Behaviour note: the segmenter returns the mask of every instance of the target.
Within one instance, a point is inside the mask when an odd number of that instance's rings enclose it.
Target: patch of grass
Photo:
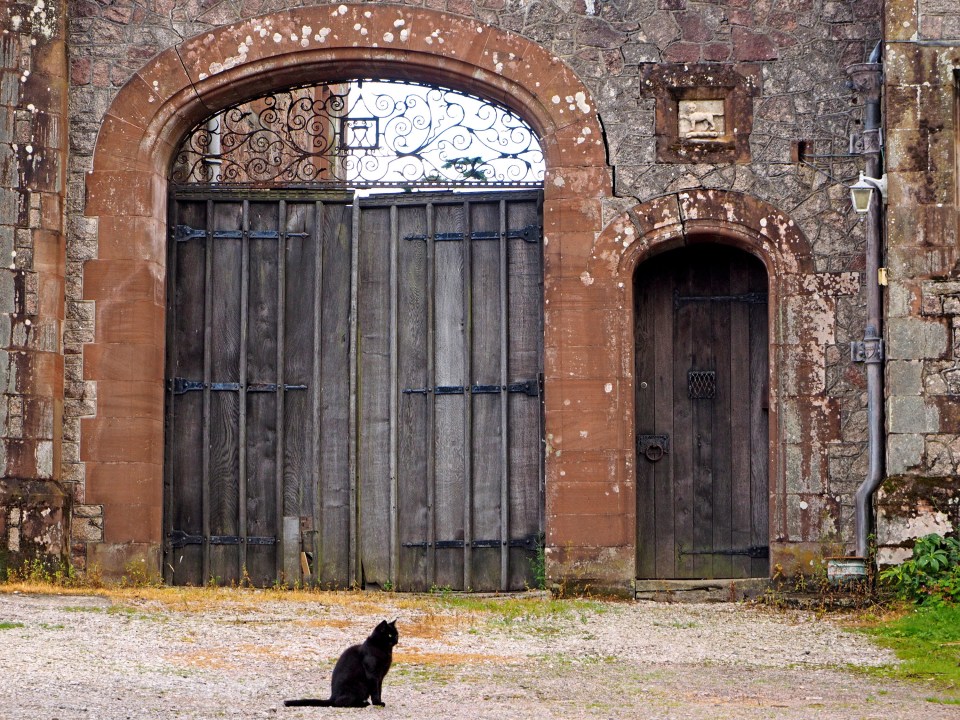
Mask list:
[[[0,622],[0,630],[20,628],[24,627],[23,623],[15,622]]]
[[[948,704],[960,704],[960,605],[941,605],[913,607],[907,612],[860,628],[875,637],[880,644],[893,650],[901,662],[898,666],[880,668],[874,672],[901,679],[932,681],[946,696],[927,698],[932,702]]]

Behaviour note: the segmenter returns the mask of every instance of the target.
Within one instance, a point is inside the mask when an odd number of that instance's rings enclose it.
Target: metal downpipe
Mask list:
[[[882,334],[882,300],[879,279],[881,263],[883,228],[883,201],[877,189],[866,216],[866,245],[865,256],[867,318],[863,341],[863,358],[866,365],[868,425],[868,447],[869,463],[867,476],[855,492],[855,523],[856,557],[867,559],[869,552],[869,540],[873,525],[872,498],[882,481],[884,472],[884,368]],[[881,46],[878,42],[867,64],[854,66],[849,69],[855,88],[863,93],[865,98],[864,144],[865,174],[869,177],[878,178],[882,175],[881,97],[882,79]]]

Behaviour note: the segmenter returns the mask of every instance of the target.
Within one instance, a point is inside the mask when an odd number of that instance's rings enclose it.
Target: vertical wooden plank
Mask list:
[[[246,266],[242,239],[219,237],[212,241],[210,300],[211,304],[210,383],[239,383],[241,379],[241,362],[245,362],[242,351],[243,309],[246,281],[244,274]],[[241,534],[240,518],[243,493],[240,480],[241,455],[240,416],[245,404],[240,401],[240,393],[234,390],[209,391],[210,413],[210,535],[237,536]],[[219,582],[239,582],[241,567],[240,546],[228,544],[210,546],[210,577]],[[237,202],[218,202],[213,204],[216,231],[240,231],[244,223],[244,207]]]
[[[695,578],[693,556],[679,553],[695,549],[694,527],[696,434],[694,423],[693,401],[688,398],[687,385],[687,373],[694,361],[693,351],[695,315],[693,303],[681,303],[673,308],[674,324],[674,337],[673,380],[672,384],[674,415],[673,457],[675,537],[677,557],[675,562],[677,578]],[[669,255],[675,264],[670,272],[674,280],[674,293],[684,296],[692,295],[692,275],[682,250]]]
[[[277,531],[277,546],[274,553],[275,565],[274,577],[286,583],[292,583],[299,580],[298,563],[294,563],[293,573],[289,575],[284,563],[287,557],[299,558],[299,517],[290,516],[297,525],[297,538],[292,545],[288,542],[287,523],[284,511],[284,459],[286,455],[285,411],[286,391],[285,357],[287,353],[286,340],[286,297],[287,203],[282,199],[279,203],[277,225],[278,236],[275,249],[278,268],[275,288],[277,309],[276,313],[277,333],[275,366],[276,370],[276,423],[275,427],[276,445],[274,456],[274,520],[276,529],[282,528],[283,532]],[[308,318],[300,322],[310,323]],[[279,576],[283,569],[283,577]]]
[[[752,518],[751,545],[762,547],[769,546],[769,519],[768,515],[769,497],[768,463],[769,457],[769,422],[768,307],[764,304],[750,304],[750,341],[751,431],[751,512]],[[758,261],[752,261],[751,266],[751,290],[761,292],[767,291],[766,271]],[[757,559],[751,560],[751,574],[755,577],[766,577],[769,573],[769,559]]]
[[[357,437],[359,430],[357,422],[358,363],[358,327],[357,323],[358,299],[359,237],[361,215],[359,204],[359,194],[354,193],[354,211],[352,222],[351,253],[350,309],[349,382],[350,391],[349,412],[350,421],[349,426],[350,449],[349,458],[349,511],[349,580],[352,585],[361,582],[358,565],[358,531],[357,526],[358,500],[357,496],[358,488],[358,456]]]
[[[320,358],[317,377],[316,413],[319,428],[317,452],[320,509],[317,569],[318,579],[326,585],[344,587],[353,585],[352,542],[353,477],[352,446],[352,381],[344,382],[344,378],[352,378],[352,309],[354,206],[326,204],[319,219],[318,272],[320,276],[316,338]]]
[[[472,372],[473,314],[472,303],[472,261],[473,251],[471,202],[465,201],[462,206],[462,239],[461,243],[462,273],[461,284],[463,296],[462,316],[464,320],[462,360],[463,364],[461,375],[464,388],[463,401],[463,474],[463,582],[462,587],[466,590],[473,590],[473,550],[472,543],[475,538],[473,531],[473,421],[473,404],[470,392]]]
[[[324,546],[322,529],[326,529],[324,512],[323,489],[325,482],[322,458],[321,439],[326,430],[321,411],[322,373],[324,358],[322,351],[323,325],[324,269],[323,256],[325,241],[324,231],[325,205],[318,200],[314,205],[314,224],[311,238],[313,242],[314,272],[313,315],[313,368],[310,397],[310,416],[313,423],[312,442],[314,481],[306,485],[314,495],[314,503],[312,507],[305,507],[304,512],[313,511],[309,513],[315,523],[313,539],[313,575],[315,580],[322,581],[324,576],[320,569],[324,559]]]
[[[243,204],[241,262],[240,280],[241,286],[239,362],[240,362],[239,379],[240,384],[239,399],[238,439],[239,443],[238,496],[239,509],[238,530],[241,540],[239,551],[240,573],[246,573],[247,567],[247,456],[246,452],[247,432],[247,403],[245,387],[248,381],[248,374],[249,306],[250,265],[249,258],[249,202],[245,200]]]
[[[365,205],[361,202],[357,277],[358,281],[357,322],[358,353],[357,418],[358,546],[360,562],[359,575],[364,586],[383,586],[390,580],[391,532],[390,491],[391,487],[390,418],[391,391],[390,364],[391,306],[390,265],[391,213],[389,208],[379,204]]]
[[[211,548],[209,540],[212,526],[212,495],[211,491],[212,459],[211,447],[212,443],[212,398],[210,386],[213,371],[212,367],[213,323],[213,286],[214,234],[216,226],[215,207],[213,201],[207,201],[205,252],[204,318],[203,368],[202,434],[203,446],[202,494],[203,532],[202,584],[211,579]]]
[[[542,370],[543,344],[543,311],[542,237],[538,232],[530,236],[532,242],[515,235],[508,239],[508,383],[531,382],[537,387]],[[541,399],[537,389],[534,395],[517,392],[508,393],[509,410],[510,540],[525,540],[538,537],[543,528],[542,445]],[[524,199],[507,202],[507,232],[540,225],[540,201]],[[510,552],[509,589],[518,590],[533,585],[531,562],[534,558],[534,551],[524,547],[511,547]]]
[[[422,205],[398,207],[397,286],[397,380],[400,390],[398,416],[396,420],[397,441],[398,573],[395,584],[398,589],[424,591],[429,589],[433,581],[428,565],[432,503],[429,492],[428,453],[428,410],[434,401],[428,393],[419,391],[432,386],[428,371],[427,319],[428,314],[427,241],[423,236],[427,235],[426,207]]]
[[[390,299],[389,337],[390,355],[389,382],[390,399],[389,418],[389,460],[390,545],[389,581],[394,588],[397,582],[399,565],[399,482],[398,473],[399,431],[398,427],[399,409],[399,331],[398,326],[399,310],[398,306],[399,284],[399,212],[396,206],[390,207],[389,269]]]
[[[463,392],[445,394],[434,391],[435,427],[437,540],[442,542],[465,541],[466,468],[465,425],[465,398]],[[467,385],[468,379],[463,375],[466,362],[464,351],[466,324],[464,301],[464,242],[446,240],[435,242],[435,295],[434,299],[435,381],[437,387],[454,387]],[[437,549],[437,585],[464,590],[464,550],[451,547]],[[435,205],[437,235],[463,232],[465,225],[462,203]]]
[[[240,434],[242,450],[240,471],[241,495],[241,536],[274,538],[277,545],[241,544],[242,566],[253,584],[260,586],[273,584],[282,568],[282,557],[277,554],[282,545],[283,511],[278,485],[278,474],[282,472],[282,418],[278,417],[279,391],[258,391],[256,387],[280,383],[282,311],[279,295],[282,280],[280,259],[281,245],[273,234],[281,227],[279,202],[246,201],[245,209],[243,256],[246,280],[242,288],[242,315],[245,320],[241,335],[241,397]]]
[[[508,591],[510,584],[510,540],[511,536],[510,517],[509,429],[509,409],[508,394],[505,390],[508,384],[508,353],[509,333],[508,298],[509,286],[508,282],[507,201],[503,198],[498,201],[498,225],[499,235],[497,243],[498,266],[498,306],[500,335],[499,360],[499,382],[502,391],[499,395],[499,417],[500,509],[500,526],[499,537],[501,541],[500,554],[500,591]]]
[[[652,329],[656,340],[653,350],[653,379],[650,384],[653,389],[654,405],[653,425],[655,433],[668,436],[668,453],[654,465],[652,474],[654,501],[655,578],[680,578],[677,551],[680,541],[676,526],[676,503],[682,489],[678,485],[681,471],[687,461],[684,454],[689,452],[689,433],[678,432],[680,425],[675,422],[675,392],[685,392],[685,386],[675,389],[674,385],[677,361],[675,357],[675,312],[673,297],[674,289],[678,287],[679,277],[669,266],[671,256],[667,255],[653,261],[645,271],[645,277],[651,280]],[[645,457],[637,462],[649,462]]]
[[[634,333],[635,355],[635,395],[636,431],[638,435],[657,434],[655,395],[655,362],[657,343],[654,300],[658,287],[663,284],[659,277],[648,272],[649,266],[641,266],[634,279],[635,315]],[[656,475],[660,468],[669,464],[669,454],[654,463],[641,453],[635,457],[637,481],[637,578],[657,578]]]
[[[752,389],[750,385],[750,305],[746,303],[733,303],[731,307],[730,338],[730,392],[731,400],[730,421],[732,441],[731,448],[731,527],[730,540],[732,548],[745,548],[751,545],[751,473],[750,464],[751,442],[751,405]],[[735,296],[749,292],[748,266],[742,260],[731,265],[730,293]],[[731,560],[731,577],[749,577],[751,573],[751,559],[746,556],[733,556]]]
[[[167,415],[165,471],[165,536],[174,530],[197,536],[204,535],[207,501],[205,488],[204,393],[195,391],[174,395],[168,381],[178,377],[195,381],[204,379],[205,304],[207,267],[206,258],[208,239],[204,236],[178,242],[171,238],[169,242],[167,363]],[[168,546],[164,566],[165,581],[169,583],[199,585],[204,582],[204,544],[174,548]],[[198,230],[207,229],[207,202],[172,201],[171,228],[182,224]]]
[[[471,410],[469,434],[472,465],[469,499],[472,519],[470,536],[476,540],[483,541],[483,546],[472,549],[469,587],[478,591],[497,591],[502,589],[503,574],[502,561],[509,549],[499,543],[488,547],[490,541],[509,540],[509,534],[501,535],[503,480],[504,427],[501,416],[505,393],[499,389],[506,384],[502,378],[502,357],[505,353],[501,316],[505,311],[505,299],[501,295],[501,207],[498,201],[472,202],[469,207],[471,231],[475,236],[494,239],[471,240],[470,275],[470,315],[469,382],[479,388],[493,388],[494,392],[478,392],[468,397]]]
[[[299,518],[301,535],[297,543],[297,550],[303,549],[310,553],[311,569],[310,577],[302,577],[305,584],[314,579],[317,554],[315,543],[318,527],[316,486],[319,481],[319,455],[320,431],[314,398],[319,394],[319,355],[320,249],[317,229],[322,212],[322,201],[286,203],[285,231],[283,244],[285,277],[280,289],[283,294],[284,340],[285,350],[280,360],[286,382],[292,386],[305,386],[309,389],[284,392],[284,421],[278,430],[284,437],[280,468],[282,475],[282,493],[278,509],[284,517]],[[290,548],[284,547],[284,555],[290,556]]]
[[[695,399],[691,401],[693,421],[693,549],[703,554],[692,555],[693,577],[713,577],[713,506],[713,413],[715,409],[715,400]],[[692,318],[690,348],[691,361],[686,369],[701,370],[716,370],[713,319],[716,303],[707,301],[690,302]],[[699,246],[687,251],[692,273],[688,296],[714,296],[712,262],[716,257],[708,247]]]
[[[300,522],[298,517],[288,516],[282,519],[282,543],[278,544],[284,550],[279,567],[282,571],[281,575],[288,583],[301,576],[299,556],[300,534]]]
[[[323,330],[317,334],[322,360],[319,375],[318,416],[321,438],[318,448],[321,515],[317,569],[318,579],[327,586],[346,587],[355,583],[355,478],[356,468],[353,430],[355,426],[355,326],[353,321],[356,297],[354,291],[355,244],[352,240],[360,225],[354,221],[355,205],[343,203],[325,205],[320,228],[322,277],[319,305]]]
[[[731,425],[733,405],[731,390],[731,306],[743,304],[738,302],[713,302],[711,308],[714,363],[717,384],[712,415],[713,454],[711,459],[713,472],[712,525],[713,531],[712,546],[715,551],[725,551],[733,548],[732,539]],[[730,275],[732,266],[742,253],[736,250],[726,248],[711,268],[711,287],[714,295],[731,295]],[[713,578],[733,578],[732,555],[719,552],[713,556]]]
[[[427,338],[426,351],[426,367],[427,409],[426,430],[427,494],[429,511],[427,521],[427,562],[428,576],[431,587],[436,586],[437,574],[437,552],[436,548],[437,530],[437,459],[435,450],[436,438],[436,404],[432,389],[436,384],[436,332],[435,327],[436,305],[435,299],[436,291],[436,209],[433,203],[428,203],[426,210],[426,301],[427,316],[426,327]]]

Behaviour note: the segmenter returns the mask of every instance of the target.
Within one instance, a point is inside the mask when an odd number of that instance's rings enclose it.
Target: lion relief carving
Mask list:
[[[679,137],[689,139],[715,139],[723,136],[725,132],[724,123],[724,100],[697,100],[695,101],[680,101],[678,107]]]

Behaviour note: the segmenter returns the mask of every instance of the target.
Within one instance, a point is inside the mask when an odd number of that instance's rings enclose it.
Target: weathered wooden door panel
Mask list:
[[[209,399],[205,394],[194,392],[167,399],[166,466],[166,531],[178,530],[191,537],[200,537],[208,533],[208,522],[204,509],[208,503],[208,492],[203,480],[207,463],[207,446],[204,420]],[[202,379],[204,375],[205,316],[208,311],[205,289],[207,282],[206,273],[208,248],[206,243],[194,238],[178,242],[171,249],[169,272],[179,278],[168,297],[168,369],[172,368],[174,375]],[[183,584],[201,585],[207,580],[205,548],[199,543],[168,548],[165,570],[168,579]],[[179,206],[177,221],[189,227],[206,228],[207,203],[199,202]],[[178,500],[172,500],[175,491]]]
[[[480,590],[520,589],[531,582],[530,565],[541,523],[541,428],[538,378],[542,359],[542,282],[538,197],[530,194],[416,196],[400,200],[368,199],[360,203],[358,323],[358,399],[359,555],[364,583],[425,590],[433,586]],[[533,384],[517,398],[517,371]]]
[[[505,350],[503,379],[516,385],[507,395],[501,409],[505,426],[510,428],[509,440],[502,448],[501,470],[506,476],[505,489],[501,495],[501,504],[507,504],[508,512],[502,515],[502,536],[511,538],[515,542],[510,546],[508,567],[502,567],[510,588],[520,588],[531,581],[530,562],[534,554],[530,541],[541,543],[544,530],[543,449],[544,428],[540,396],[542,392],[543,284],[542,249],[539,242],[531,242],[527,235],[508,234],[506,258],[501,258],[501,268],[506,264],[506,327],[503,331],[511,339]],[[532,203],[506,205],[504,209],[506,228],[537,228],[540,223],[540,209]]]
[[[342,511],[336,505],[350,490],[341,488],[349,474],[348,388],[343,388],[349,349],[347,325],[350,285],[350,208],[348,197],[240,200],[213,192],[207,197],[180,197],[172,202],[169,294],[166,482],[167,580],[180,584],[250,581],[261,586],[299,573],[301,552],[336,563],[337,552],[322,553],[325,530],[349,523],[349,502]],[[339,577],[347,572],[345,563],[328,574]],[[330,538],[330,548],[340,547],[340,535]]]
[[[767,516],[767,338],[766,273],[761,263],[747,254],[717,245],[696,245],[653,258],[638,269],[635,280],[638,506],[638,578],[729,578],[767,575]]]
[[[292,581],[301,577],[301,557],[308,561],[308,580],[339,587],[357,583],[425,590],[432,586],[478,589],[520,589],[531,582],[530,564],[542,524],[540,374],[542,353],[542,280],[538,193],[372,198],[357,205],[351,197],[275,193],[240,199],[215,191],[203,196],[173,198],[171,221],[167,418],[167,579],[175,583]]]
[[[397,574],[407,589],[425,590],[430,588],[434,579],[434,548],[419,544],[433,542],[433,522],[435,457],[425,449],[431,445],[435,424],[435,408],[427,393],[404,392],[433,386],[434,360],[431,350],[433,341],[433,272],[433,245],[425,240],[412,241],[405,238],[426,234],[428,205],[406,205],[397,208],[397,314],[396,318],[397,346],[397,523]],[[403,491],[399,492],[401,480]]]

